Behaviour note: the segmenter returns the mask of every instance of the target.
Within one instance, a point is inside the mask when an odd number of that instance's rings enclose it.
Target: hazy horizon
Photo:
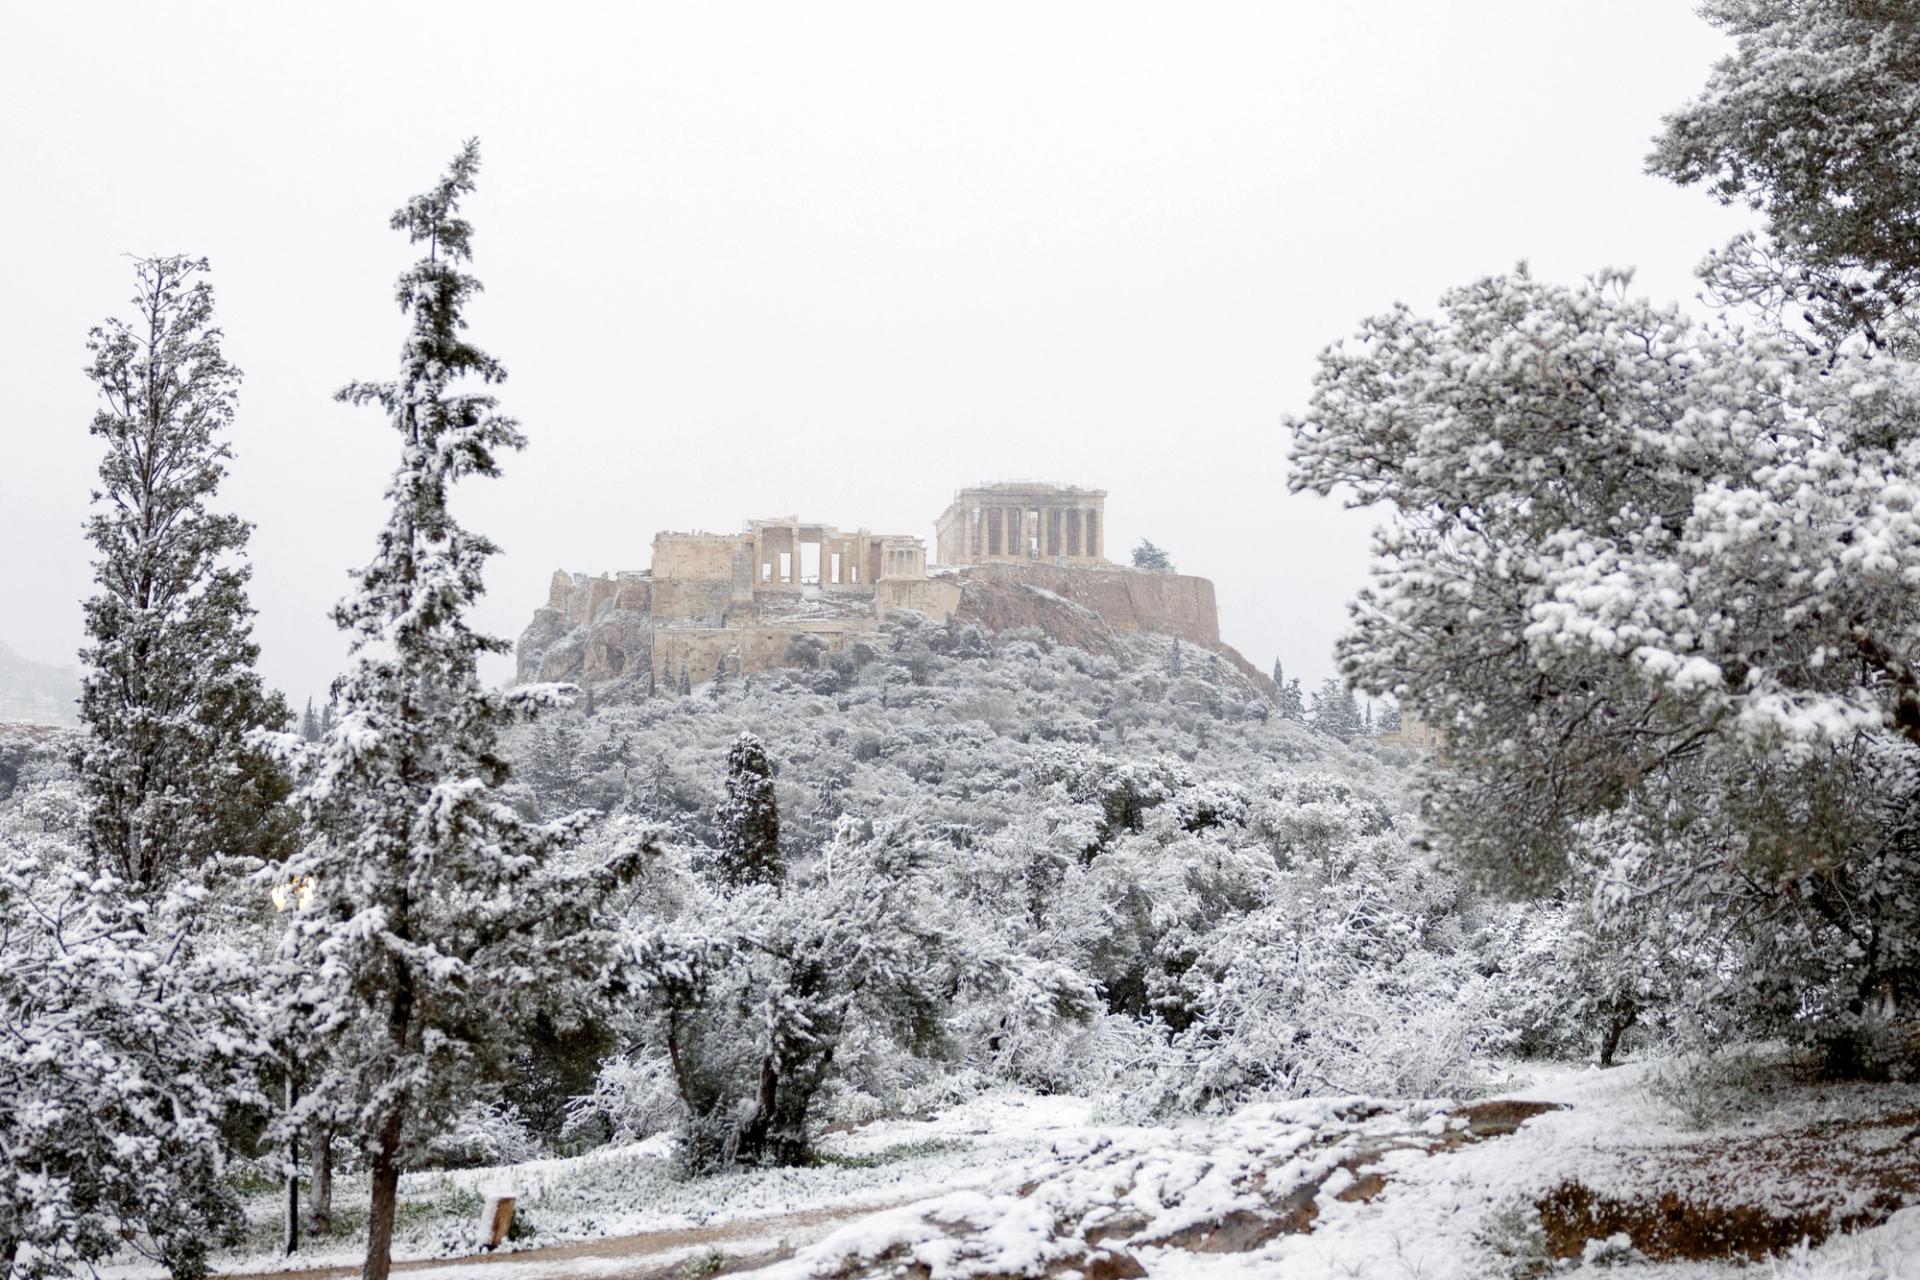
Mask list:
[[[482,138],[473,337],[513,371],[500,396],[532,444],[459,497],[469,523],[501,543],[478,624],[511,640],[544,601],[551,572],[643,569],[657,529],[728,529],[769,514],[924,536],[958,487],[1031,476],[1108,489],[1108,556],[1147,536],[1217,587],[1224,638],[1263,669],[1278,655],[1310,684],[1334,672],[1329,649],[1364,574],[1371,518],[1286,491],[1282,415],[1305,405],[1316,351],[1399,299],[1429,309],[1442,289],[1528,260],[1556,279],[1633,264],[1653,297],[1690,297],[1692,264],[1744,220],[1639,168],[1661,114],[1694,93],[1722,41],[1684,6],[1644,0],[1599,11],[1510,2],[1447,7],[1382,0],[1348,5],[984,5],[942,12],[882,5],[587,8],[535,23],[511,7],[30,6],[9,15],[18,37],[0,51],[0,164],[35,194],[8,206],[0,336],[19,395],[0,483],[0,640],[36,662],[72,665],[91,583],[82,526],[96,459],[84,336],[132,293],[129,252],[209,256],[230,357],[247,372],[222,506],[255,521],[253,594],[264,677],[295,701],[321,694],[346,652],[325,614],[371,551],[396,444],[379,414],[331,402],[342,382],[390,377],[403,330],[390,288],[413,254],[386,217],[436,176],[463,137]]]

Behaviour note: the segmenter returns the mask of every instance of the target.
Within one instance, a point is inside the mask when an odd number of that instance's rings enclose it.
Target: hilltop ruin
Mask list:
[[[1008,481],[962,489],[936,521],[939,563],[929,566],[923,539],[786,518],[753,519],[738,533],[662,532],[654,536],[651,568],[598,576],[556,571],[546,606],[538,611],[517,645],[517,680],[657,687],[686,673],[693,683],[709,679],[718,667],[741,673],[812,664],[875,634],[888,614],[904,609],[938,621],[959,618],[995,632],[1035,626],[1063,642],[1095,651],[1109,649],[1115,633],[1154,632],[1220,652],[1252,677],[1264,679],[1220,640],[1213,584],[1202,577],[1135,570],[1104,558],[1105,490]]]

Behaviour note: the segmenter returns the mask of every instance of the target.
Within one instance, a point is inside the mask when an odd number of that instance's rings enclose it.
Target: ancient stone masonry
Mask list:
[[[903,609],[940,621],[957,617],[993,631],[1036,626],[1075,646],[1099,649],[1116,633],[1151,632],[1173,635],[1221,652],[1244,670],[1252,670],[1220,641],[1213,586],[1206,578],[1134,571],[1103,560],[1105,491],[1019,482],[963,489],[937,522],[941,566],[930,570],[920,537],[839,528],[789,517],[752,520],[737,534],[662,532],[654,537],[651,569],[596,577],[556,571],[546,603],[520,638],[517,652],[519,681],[619,682],[631,689],[710,679],[719,665],[741,673],[812,664],[875,634],[888,614]]]

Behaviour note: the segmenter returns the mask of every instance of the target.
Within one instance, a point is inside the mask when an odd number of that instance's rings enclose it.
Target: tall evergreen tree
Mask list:
[[[1363,723],[1352,691],[1345,688],[1336,678],[1326,678],[1313,696],[1307,719],[1314,729],[1345,741],[1359,735],[1363,730]]]
[[[1166,674],[1171,678],[1179,678],[1183,673],[1182,643],[1179,637],[1175,635],[1166,663]]]
[[[510,646],[470,629],[465,616],[482,592],[482,566],[495,547],[453,519],[449,491],[464,476],[497,476],[496,453],[524,444],[516,423],[497,413],[491,394],[455,389],[464,376],[491,385],[505,376],[499,363],[463,338],[462,307],[480,285],[460,268],[470,257],[471,228],[457,210],[479,167],[477,142],[468,142],[439,183],[395,212],[391,224],[427,251],[399,280],[397,299],[411,323],[395,381],[349,385],[339,399],[381,405],[401,439],[401,463],[387,490],[392,506],[373,558],[333,617],[351,635],[355,664],[338,685],[343,707],[337,730],[303,758],[301,802],[311,839],[282,873],[311,878],[313,901],[283,949],[316,1032],[330,1041],[325,1076],[303,1105],[310,1116],[346,1117],[342,1130],[359,1141],[372,1178],[366,1280],[387,1276],[400,1170],[418,1160],[452,1115],[510,1072],[517,1030],[597,976],[611,943],[600,931],[599,902],[628,855],[579,870],[557,866],[552,857],[575,838],[587,814],[538,825],[521,820],[499,796],[508,771],[497,747],[498,730],[514,716],[564,699],[554,685],[490,692],[479,681],[477,659]]]
[[[1277,709],[1282,718],[1304,723],[1307,717],[1307,705],[1300,679],[1295,677],[1290,679],[1282,689],[1277,704]]]
[[[742,733],[729,749],[725,799],[715,816],[721,845],[715,866],[720,878],[729,889],[754,884],[777,884],[784,875],[779,845],[779,822],[772,767],[761,741],[750,733]]]
[[[224,436],[232,421],[241,374],[223,355],[206,260],[172,256],[137,261],[134,320],[113,319],[90,333],[91,377],[103,402],[90,428],[107,445],[88,528],[98,592],[85,603],[87,673],[80,702],[88,737],[78,753],[77,770],[91,802],[87,848],[91,862],[141,893],[156,891],[190,867],[222,854],[279,855],[290,826],[281,807],[287,788],[283,770],[248,737],[256,728],[280,729],[288,716],[283,700],[265,690],[257,674],[244,552],[251,527],[236,516],[209,509],[232,454]]]

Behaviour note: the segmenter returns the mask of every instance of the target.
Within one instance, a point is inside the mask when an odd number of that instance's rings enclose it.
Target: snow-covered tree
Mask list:
[[[1350,740],[1364,733],[1364,724],[1352,690],[1343,686],[1339,680],[1328,677],[1314,694],[1306,715],[1307,722],[1316,730],[1344,741]]]
[[[203,895],[197,890],[159,901],[130,897],[117,879],[84,870],[77,813],[52,826],[0,823],[0,1153],[0,1272],[10,1277],[89,1275],[114,1252],[128,1246],[181,1277],[204,1275],[209,1249],[236,1240],[244,1223],[226,1173],[220,1124],[232,1101],[249,1093],[250,1073],[262,1056],[253,1001],[258,975],[237,953],[202,942]]]
[[[1175,567],[1167,551],[1148,540],[1143,539],[1131,552],[1131,563],[1134,568],[1154,572],[1171,573],[1175,572]]]
[[[279,856],[290,828],[282,803],[288,787],[282,769],[249,737],[256,729],[281,729],[289,714],[282,700],[264,689],[256,672],[244,552],[250,527],[238,517],[211,509],[232,452],[224,437],[232,422],[241,373],[223,355],[205,261],[175,256],[137,261],[134,320],[113,319],[90,332],[91,376],[103,401],[90,428],[106,447],[88,530],[98,591],[84,606],[88,639],[80,714],[89,731],[77,766],[90,802],[89,860],[137,892],[159,892],[184,870],[223,855]]]
[[[780,847],[780,825],[771,764],[763,744],[750,733],[742,733],[730,749],[727,758],[726,795],[714,818],[720,844],[713,863],[720,882],[730,890],[756,884],[777,884],[785,874]]]
[[[960,982],[946,925],[927,907],[926,842],[914,824],[902,822],[878,829],[848,823],[811,872],[796,879],[749,884],[730,894],[715,894],[686,877],[664,893],[678,905],[675,915],[645,921],[629,938],[627,980],[642,996],[644,1016],[628,1055],[613,1066],[617,1077],[652,1059],[667,1068],[653,1077],[672,1090],[683,1118],[684,1154],[691,1168],[705,1173],[734,1164],[803,1163],[810,1150],[809,1114],[816,1097],[841,1066],[840,1055],[850,1040],[882,1038],[906,1051],[923,1051],[938,1041],[941,993]]]
[[[1398,700],[1447,732],[1449,765],[1430,804],[1436,825],[1479,872],[1511,888],[1549,888],[1564,875],[1590,817],[1630,808],[1651,850],[1642,891],[1662,895],[1655,907],[1751,925],[1748,975],[1774,983],[1777,1028],[1817,1039],[1840,1068],[1861,1049],[1855,1032],[1920,986],[1920,938],[1895,905],[1911,891],[1920,841],[1905,820],[1920,741],[1920,500],[1920,367],[1853,345],[1818,354],[1788,337],[1698,321],[1630,297],[1617,274],[1575,289],[1549,285],[1521,272],[1450,291],[1437,318],[1401,309],[1368,322],[1356,340],[1324,355],[1311,411],[1296,424],[1295,484],[1395,507],[1341,660],[1352,681]],[[1782,938],[1811,939],[1787,948],[1805,967],[1780,965]]]
[[[491,693],[480,682],[477,659],[509,648],[467,624],[493,544],[457,523],[448,507],[453,485],[465,476],[496,476],[498,451],[522,447],[522,434],[486,391],[457,389],[463,377],[491,385],[505,377],[500,364],[464,338],[463,306],[480,285],[461,268],[471,253],[471,227],[458,211],[479,164],[477,143],[468,142],[436,185],[395,212],[391,223],[426,253],[399,281],[398,302],[411,323],[394,381],[350,384],[340,399],[380,405],[400,438],[401,461],[387,491],[392,506],[375,554],[333,616],[350,637],[355,663],[339,684],[342,714],[330,736],[299,757],[308,843],[277,872],[308,887],[311,902],[296,914],[282,953],[311,1033],[329,1046],[323,1075],[302,1105],[306,1114],[340,1117],[372,1174],[366,1277],[386,1276],[400,1171],[428,1156],[435,1138],[460,1111],[510,1071],[517,1034],[542,1007],[565,1004],[598,976],[612,949],[598,911],[609,883],[634,855],[624,845],[605,858],[571,862],[561,856],[582,829],[584,814],[536,825],[522,820],[499,797],[509,771],[495,744],[500,729],[518,714],[562,700],[565,691],[552,686]]]
[[[1276,707],[1278,715],[1283,719],[1299,722],[1306,722],[1308,713],[1307,703],[1298,677],[1294,677],[1282,683],[1276,680],[1278,688]]]
[[[1900,0],[1708,0],[1702,14],[1736,39],[1735,50],[1719,62],[1698,99],[1669,116],[1649,167],[1682,184],[1703,183],[1721,202],[1745,202],[1765,217],[1765,236],[1744,235],[1713,261],[1708,277],[1729,300],[1760,303],[1771,313],[1809,322],[1824,342],[1859,333],[1876,345],[1908,352],[1914,340],[1915,307],[1920,303],[1920,242],[1914,235],[1914,213],[1920,209],[1920,131],[1912,124],[1920,110],[1920,14]]]

